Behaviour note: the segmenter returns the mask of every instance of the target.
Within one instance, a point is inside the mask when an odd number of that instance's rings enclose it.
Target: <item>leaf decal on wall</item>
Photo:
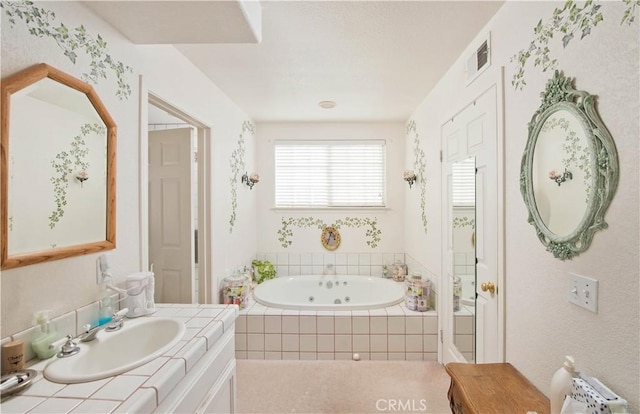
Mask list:
[[[317,219],[309,216],[296,218],[290,217],[288,219],[282,218],[282,226],[277,232],[279,241],[282,247],[287,248],[293,243],[290,239],[294,235],[290,227],[311,228],[315,227],[319,229],[323,229],[327,226],[326,222],[321,219]],[[338,229],[342,227],[354,228],[369,227],[365,233],[368,238],[367,244],[372,248],[376,248],[381,240],[382,232],[377,226],[377,218],[372,219],[368,218],[346,217],[345,218],[336,220],[331,226]]]
[[[53,230],[65,213],[64,208],[68,202],[66,197],[69,184],[69,177],[76,169],[88,170],[90,164],[84,160],[90,151],[85,142],[85,137],[92,133],[103,137],[106,133],[105,125],[95,124],[84,124],[81,128],[81,133],[73,138],[70,151],[62,151],[57,154],[51,164],[55,171],[55,173],[50,180],[53,186],[54,199],[56,207],[49,217],[49,227]]]
[[[254,126],[251,121],[245,121],[242,125],[242,131],[237,142],[237,148],[232,152],[230,161],[231,171],[230,183],[231,189],[231,213],[229,222],[230,226],[229,230],[231,234],[237,218],[237,188],[240,175],[245,168],[244,156],[245,154],[245,134],[247,133],[254,134]]]
[[[421,217],[425,234],[427,234],[428,222],[426,212],[426,175],[425,171],[426,165],[426,157],[420,141],[419,135],[417,132],[416,124],[414,120],[410,120],[407,126],[407,140],[409,140],[412,133],[413,135],[414,153],[415,157],[414,164],[414,171],[417,171],[418,182],[420,186],[420,199]]]
[[[542,18],[534,29],[534,38],[527,49],[523,49],[511,57],[510,61],[516,64],[516,69],[511,82],[515,90],[522,90],[526,84],[525,77],[525,66],[530,58],[534,57],[534,67],[542,67],[542,72],[557,69],[558,58],[551,58],[550,41],[557,35],[562,35],[563,48],[567,47],[578,33],[580,41],[590,35],[595,27],[604,20],[601,10],[602,5],[592,0],[588,0],[584,3],[569,0],[560,8],[554,9],[552,16],[543,23]],[[640,5],[640,0],[622,0],[627,5],[620,23],[630,25],[635,21],[636,7]]]
[[[475,219],[470,218],[466,216],[461,216],[463,217],[454,217],[452,227],[455,228],[460,228],[469,227],[473,229],[475,229]]]
[[[113,59],[108,50],[106,41],[98,33],[94,38],[83,25],[72,29],[68,28],[64,23],[57,23],[55,13],[46,9],[36,7],[33,1],[23,0],[18,2],[6,1],[0,2],[0,6],[4,11],[12,28],[16,25],[17,19],[25,24],[30,34],[39,38],[47,37],[53,39],[69,60],[75,65],[77,62],[78,54],[81,53],[90,59],[89,71],[81,74],[81,79],[89,83],[97,84],[100,79],[107,79],[109,70],[116,77],[117,87],[116,96],[120,99],[127,99],[131,93],[131,88],[125,79],[125,75],[134,71],[131,67]]]

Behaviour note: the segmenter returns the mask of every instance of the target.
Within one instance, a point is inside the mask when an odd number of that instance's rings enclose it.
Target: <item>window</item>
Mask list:
[[[453,163],[452,168],[452,178],[453,182],[452,197],[452,206],[475,206],[475,158],[472,157],[459,162]]]
[[[385,141],[276,141],[275,146],[275,207],[385,207],[385,180],[386,174]]]

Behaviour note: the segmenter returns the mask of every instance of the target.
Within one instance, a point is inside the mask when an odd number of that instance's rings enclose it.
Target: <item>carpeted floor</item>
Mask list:
[[[237,412],[243,414],[282,413],[348,413],[352,414],[369,413],[422,413],[443,414],[450,413],[447,395],[450,380],[443,367],[436,362],[422,361],[304,361],[257,360],[237,360]]]

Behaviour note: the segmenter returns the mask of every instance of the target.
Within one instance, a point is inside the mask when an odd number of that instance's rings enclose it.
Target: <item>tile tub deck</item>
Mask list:
[[[407,309],[404,303],[380,309],[345,311],[304,311],[273,308],[257,303],[253,299],[247,308],[241,310],[237,320],[235,338],[237,359],[316,360],[337,360],[352,359],[355,352],[363,360],[437,360],[438,352],[438,317],[436,311],[418,312]]]

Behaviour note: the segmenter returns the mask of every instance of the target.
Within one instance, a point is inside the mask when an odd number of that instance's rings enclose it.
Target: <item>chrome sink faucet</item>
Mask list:
[[[83,326],[84,331],[74,338],[71,334],[56,341],[49,345],[49,349],[53,350],[60,347],[60,351],[56,354],[60,358],[68,357],[77,354],[81,349],[76,341],[87,342],[94,340],[98,332],[104,328],[105,331],[112,332],[121,329],[123,326],[124,316],[128,313],[128,308],[125,308],[113,314],[111,322],[105,325],[96,326],[92,328],[90,324],[87,324]]]
[[[93,327],[89,324],[84,325],[83,328],[84,330],[74,339],[78,339],[82,342],[88,342],[94,340],[98,332],[103,329],[109,332],[115,331],[121,329],[123,326],[124,315],[128,312],[128,307],[117,312],[112,315],[112,319],[109,323],[105,325],[101,325]]]
[[[119,330],[123,327],[124,319],[125,316],[129,311],[128,307],[123,309],[114,313],[112,319],[105,328],[105,331],[111,332]]]
[[[52,350],[56,349],[60,346],[60,351],[56,355],[61,358],[69,357],[76,354],[81,350],[77,343],[73,341],[74,339],[72,335],[67,335],[66,337],[56,341],[49,345],[49,349]]]

